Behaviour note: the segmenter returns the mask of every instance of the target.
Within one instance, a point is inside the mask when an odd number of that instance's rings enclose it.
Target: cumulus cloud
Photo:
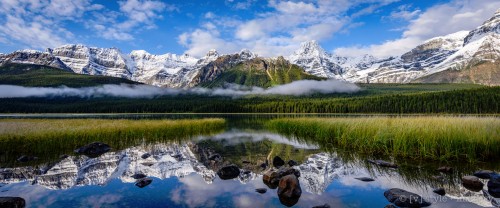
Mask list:
[[[162,88],[146,85],[104,85],[95,87],[71,88],[63,86],[55,88],[47,87],[27,87],[8,85],[0,85],[0,98],[47,97],[104,97],[108,96],[113,97],[138,98],[152,98],[169,95],[172,96],[187,94],[193,94],[213,96],[226,96],[235,97],[249,95],[291,95],[295,96],[306,95],[314,93],[320,93],[324,94],[331,93],[353,93],[361,90],[357,85],[336,80],[315,81],[313,80],[302,80],[266,89],[258,87],[249,87],[237,85],[228,85],[223,88],[216,88],[212,89],[204,88],[178,89],[166,88]]]
[[[67,30],[63,25],[63,21],[75,21],[81,18],[85,12],[99,10],[104,7],[99,4],[93,4],[88,0],[75,0],[73,1],[59,0],[37,1],[33,0],[2,0],[0,3],[0,36],[24,46],[39,49],[57,46],[70,41],[74,38],[74,34]]]
[[[378,57],[396,56],[405,53],[426,40],[438,36],[442,36],[464,30],[471,30],[477,27],[492,16],[500,6],[500,2],[494,2],[490,0],[453,0],[450,2],[433,6],[422,12],[417,12],[420,14],[406,14],[401,12],[402,8],[398,8],[394,16],[405,17],[409,18],[413,15],[417,17],[410,21],[409,25],[405,28],[401,38],[385,41],[384,43],[365,46],[357,46],[337,48],[334,52],[338,55],[345,56],[356,56],[364,54],[371,54]]]
[[[232,48],[247,48],[263,56],[267,56],[288,55],[299,47],[301,42],[312,40],[323,41],[328,39],[351,23],[352,19],[372,12],[381,7],[392,3],[399,0],[350,0],[322,1],[302,1],[270,0],[266,6],[269,11],[257,13],[254,18],[243,20],[234,19],[230,21],[239,24],[226,24],[220,21],[212,20],[215,26],[218,34],[225,32],[224,36],[212,34],[210,38],[205,38],[200,41],[198,35],[204,32],[208,32],[201,23],[200,28],[196,29],[191,32],[183,33],[179,37],[181,43],[189,42],[192,44],[183,44],[187,49],[187,53],[196,56],[202,56],[206,51],[206,44],[215,45],[217,50],[229,53],[235,52]],[[359,9],[359,12],[351,16],[347,14],[349,10],[354,8]],[[232,1],[228,3],[235,3],[238,1]],[[226,22],[231,18],[225,18]],[[221,28],[225,29],[221,33]]]

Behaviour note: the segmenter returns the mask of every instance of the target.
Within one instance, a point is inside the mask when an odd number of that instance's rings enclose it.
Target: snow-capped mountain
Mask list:
[[[287,58],[291,63],[303,67],[305,71],[313,75],[321,77],[336,78],[340,78],[343,73],[343,68],[334,62],[334,58],[322,48],[315,40],[307,42],[302,43],[300,48]]]
[[[379,58],[369,55],[357,57],[343,57],[334,55],[327,52],[315,41],[302,42],[300,48],[285,58],[291,63],[302,67],[307,73],[321,77],[339,79],[351,82],[372,83],[444,82],[468,82],[493,85],[500,85],[500,81],[496,79],[499,69],[490,70],[496,67],[495,61],[500,60],[500,8],[494,16],[472,31],[462,31],[447,35],[430,39],[406,53],[395,57]],[[116,48],[99,48],[82,45],[65,45],[54,49],[48,49],[44,52],[29,50],[16,51],[10,54],[0,54],[0,66],[9,63],[26,63],[50,66],[67,70],[71,69],[76,73],[120,77],[147,84],[164,87],[184,88],[193,87],[202,82],[212,80],[228,67],[232,67],[243,61],[253,59],[258,56],[247,50],[243,50],[237,54],[221,55],[215,50],[210,50],[207,55],[199,59],[186,55],[167,54],[161,55],[154,55],[142,50],[133,51],[129,54],[125,54]],[[472,75],[464,72],[456,73],[465,69],[475,69],[481,64],[483,68],[479,71],[473,71]]]

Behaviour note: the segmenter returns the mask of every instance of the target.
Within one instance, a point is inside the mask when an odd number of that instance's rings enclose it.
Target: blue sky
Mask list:
[[[203,56],[209,49],[214,48],[223,53],[236,52],[243,48],[247,48],[263,56],[288,55],[298,48],[301,42],[317,39],[326,51],[352,56],[368,53],[378,56],[396,55],[408,50],[429,38],[475,28],[491,16],[500,6],[500,1],[494,0],[323,0],[316,1],[306,0],[211,0],[207,1],[195,0],[123,0],[119,1],[99,0],[1,0],[0,5],[0,52],[5,53],[28,48],[41,50],[66,44],[80,43],[98,47],[118,47],[126,54],[132,50],[145,50],[153,54],[174,53],[180,54],[187,53],[197,57]]]

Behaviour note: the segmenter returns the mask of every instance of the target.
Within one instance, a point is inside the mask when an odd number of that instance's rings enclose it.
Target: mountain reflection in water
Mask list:
[[[299,179],[303,192],[295,207],[309,207],[326,204],[332,207],[383,207],[389,203],[382,193],[391,188],[400,188],[420,195],[433,203],[430,207],[491,207],[492,203],[480,192],[473,192],[466,189],[460,184],[460,176],[470,174],[475,170],[482,168],[499,169],[488,164],[465,166],[454,165],[456,172],[451,175],[442,174],[434,170],[438,164],[421,163],[410,161],[397,161],[401,168],[395,169],[382,168],[369,164],[363,156],[344,151],[328,149],[311,141],[299,141],[262,130],[238,128],[231,128],[225,132],[211,136],[199,136],[190,140],[165,143],[144,144],[106,153],[96,158],[89,158],[85,156],[71,156],[28,166],[6,167],[0,168],[0,196],[18,196],[24,198],[28,207],[159,207],[282,207],[275,190],[271,190],[262,181],[263,169],[260,165],[274,156],[278,155],[287,161],[291,159],[299,163],[295,168],[301,172]],[[216,173],[220,166],[235,164],[242,170],[237,178],[230,180],[221,180]],[[151,184],[141,189],[133,184],[137,181],[131,176],[141,173],[154,180]],[[445,188],[447,195],[443,199],[431,191],[437,187]],[[209,155],[215,153],[221,155],[221,160],[216,162],[209,159]],[[362,182],[356,177],[369,177],[376,180],[372,182]],[[267,193],[259,194],[254,191],[258,188],[268,188]],[[444,181],[435,178],[436,174],[444,176]],[[141,158],[146,152],[152,155],[146,158]]]

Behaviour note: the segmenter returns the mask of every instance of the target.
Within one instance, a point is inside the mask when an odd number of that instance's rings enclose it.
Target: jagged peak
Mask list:
[[[215,49],[210,49],[205,56],[206,57],[218,57],[219,55],[218,51]]]
[[[45,53],[43,52],[38,50],[28,49],[24,49],[20,50],[13,51],[15,52],[13,53],[27,53],[34,54]]]
[[[239,53],[240,57],[244,59],[252,59],[257,57],[258,56],[249,50],[247,49],[242,49]]]
[[[326,52],[319,44],[316,40],[313,40],[309,41],[301,43],[301,45],[299,49],[294,52],[295,55],[311,55],[320,56],[324,54],[326,54]]]

